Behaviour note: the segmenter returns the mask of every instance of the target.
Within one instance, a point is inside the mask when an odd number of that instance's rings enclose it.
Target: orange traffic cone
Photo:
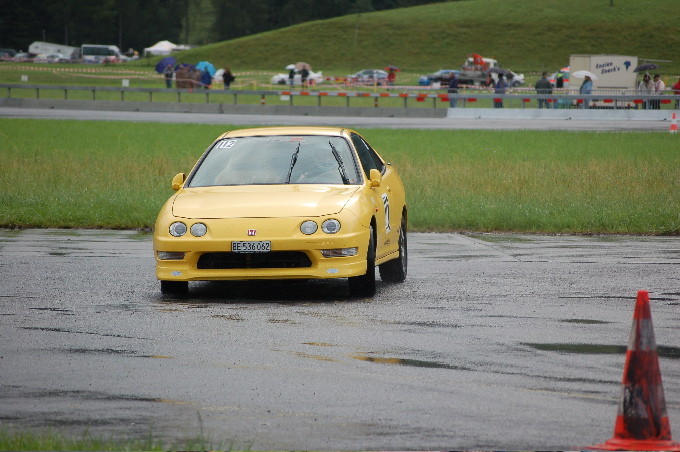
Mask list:
[[[638,291],[637,299],[622,381],[621,396],[613,437],[604,443],[589,447],[589,449],[651,451],[661,450],[670,451],[680,451],[680,443],[672,441],[669,419],[667,413],[649,302],[648,291]]]
[[[677,133],[678,131],[678,126],[677,122],[676,113],[672,113],[671,123],[670,128],[670,133]]]

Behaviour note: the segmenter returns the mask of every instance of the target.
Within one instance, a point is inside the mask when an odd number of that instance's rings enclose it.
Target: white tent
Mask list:
[[[158,42],[152,46],[144,49],[144,55],[166,55],[170,54],[173,50],[177,49],[178,46],[167,40],[163,40]]]

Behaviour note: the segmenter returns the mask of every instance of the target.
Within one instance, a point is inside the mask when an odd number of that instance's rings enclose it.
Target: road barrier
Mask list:
[[[345,107],[352,107],[355,99],[367,99],[371,101],[367,106],[379,107],[384,106],[411,108],[449,108],[451,99],[456,101],[456,108],[486,108],[497,107],[523,109],[535,107],[542,101],[548,108],[569,109],[637,109],[659,109],[672,110],[680,99],[680,95],[645,96],[623,91],[615,92],[600,92],[589,95],[583,95],[566,91],[549,95],[536,94],[528,89],[516,89],[507,94],[497,94],[480,90],[471,90],[454,94],[437,92],[426,92],[417,89],[380,91],[285,90],[225,90],[196,88],[192,89],[160,88],[145,88],[98,86],[74,86],[29,84],[0,84],[0,88],[5,90],[7,98],[17,97],[24,98],[31,97],[39,99],[47,93],[50,98],[58,98],[54,92],[64,93],[62,99],[67,100],[74,98],[78,92],[91,93],[90,100],[110,100],[113,92],[122,101],[130,100],[131,96],[142,96],[150,102],[168,102],[168,94],[172,94],[172,101],[181,102],[195,102],[201,97],[205,103],[211,103],[211,98],[221,103],[244,104],[260,103],[262,105],[272,104],[274,99],[294,107],[297,101],[304,105],[304,99],[316,98],[316,106],[323,107],[323,99],[342,98]]]

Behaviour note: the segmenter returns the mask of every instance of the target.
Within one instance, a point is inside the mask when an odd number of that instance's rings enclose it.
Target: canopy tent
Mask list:
[[[178,48],[177,45],[167,40],[163,40],[158,42],[152,46],[144,49],[144,55],[166,55],[170,54],[174,50]]]

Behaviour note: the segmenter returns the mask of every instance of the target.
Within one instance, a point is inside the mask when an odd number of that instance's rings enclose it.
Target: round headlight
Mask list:
[[[337,233],[340,229],[341,226],[339,221],[335,219],[330,219],[323,222],[322,227],[323,232],[324,232],[328,234],[333,234]]]
[[[200,237],[204,236],[207,232],[207,227],[205,224],[201,223],[196,223],[191,226],[190,231],[192,235],[196,237]]]
[[[187,233],[187,228],[185,224],[181,222],[175,222],[170,225],[169,230],[170,234],[175,237],[180,237]]]
[[[310,235],[316,232],[318,228],[318,227],[317,223],[311,220],[307,220],[301,224],[300,229],[303,234]]]

